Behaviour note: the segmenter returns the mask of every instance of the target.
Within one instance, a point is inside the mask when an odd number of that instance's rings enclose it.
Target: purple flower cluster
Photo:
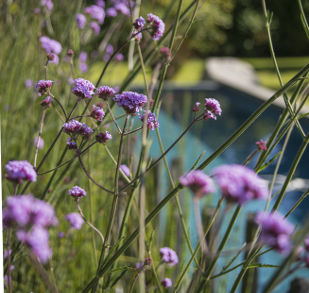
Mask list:
[[[100,33],[100,29],[101,29],[99,24],[97,22],[93,21],[91,21],[89,25],[92,30],[93,30],[94,34],[94,35],[98,35]]]
[[[84,137],[84,138],[88,138],[93,132],[93,130],[88,126],[84,123],[83,124],[76,120],[71,120],[70,122],[66,123],[63,124],[64,131],[68,134],[76,136],[76,135],[80,135]]]
[[[133,24],[134,28],[139,31],[142,30],[145,24],[145,19],[141,16],[135,20]]]
[[[53,2],[50,0],[41,0],[40,4],[43,8],[44,7],[49,11],[51,11],[53,8]]]
[[[207,120],[212,119],[216,120],[217,118],[217,116],[221,116],[222,110],[220,104],[216,99],[210,98],[206,98],[205,101],[205,106],[204,119]]]
[[[150,24],[152,25],[152,33],[151,31],[152,38],[153,40],[158,41],[163,35],[165,29],[165,25],[163,21],[157,16],[151,13],[150,12],[147,16],[146,21]]]
[[[124,110],[129,114],[134,114],[140,111],[142,107],[147,101],[147,97],[144,95],[139,93],[128,91],[122,93],[115,96],[114,99],[118,106],[123,107]]]
[[[100,143],[104,143],[111,139],[112,139],[112,134],[111,136],[110,132],[106,131],[105,133],[100,133],[96,135],[96,141]]]
[[[171,279],[167,278],[164,278],[161,282],[161,283],[164,288],[168,288],[172,286],[172,282]]]
[[[256,142],[256,147],[257,145],[258,150],[262,151],[266,151],[267,149],[266,143],[265,141],[261,139],[261,140]]]
[[[159,127],[160,124],[159,123],[155,115],[156,114],[154,114],[149,110],[148,109],[147,120],[147,127],[152,130],[153,130],[158,127]],[[144,121],[144,117],[146,116],[146,112],[145,110],[144,114],[141,115],[140,113],[139,118],[143,123]]]
[[[67,215],[66,214],[66,218],[70,224],[73,229],[80,230],[84,222],[84,221],[80,214],[76,213],[71,213]]]
[[[98,24],[103,24],[105,16],[105,12],[103,8],[97,5],[92,5],[90,6],[85,8],[85,10],[84,10],[86,14],[90,15],[90,17],[98,21],[100,23]]]
[[[102,121],[105,114],[105,112],[104,112],[102,107],[95,105],[92,106],[91,117],[92,117],[96,119],[96,120],[100,122]]]
[[[68,149],[77,149],[77,143],[71,138],[69,138],[68,137],[67,142],[66,144]]]
[[[36,83],[36,86],[38,93],[39,96],[46,94],[48,91],[52,86],[53,81],[49,80],[41,80]]]
[[[81,52],[79,56],[79,67],[81,71],[82,73],[83,71],[83,73],[88,71],[88,67],[86,61],[87,63],[87,53],[85,52]]]
[[[18,196],[9,196],[6,200],[6,204],[3,210],[3,223],[5,228],[12,227],[16,227],[17,229],[16,235],[19,240],[30,248],[34,254],[38,256],[42,263],[47,261],[51,256],[52,252],[49,246],[48,239],[49,241],[49,235],[47,228],[58,224],[54,209],[47,203],[41,200],[36,199],[31,195],[22,195]]]
[[[45,50],[47,54],[53,54],[54,56],[52,63],[58,64],[59,63],[59,59],[58,54],[62,51],[62,47],[60,43],[58,41],[51,39],[46,36],[42,36],[41,38],[40,36],[40,40],[42,48]]]
[[[222,191],[222,195],[232,202],[236,202],[239,204],[243,204],[249,200],[256,199],[267,199],[269,195],[269,191],[266,182],[259,177],[254,171],[244,166],[240,165],[232,164],[234,165],[223,165],[216,168],[213,172],[213,174]]]
[[[72,89],[72,93],[79,97],[84,98],[91,99],[94,92],[95,86],[89,81],[82,78],[78,78],[74,80],[74,86]]]
[[[68,194],[72,196],[73,198],[78,199],[82,197],[86,196],[86,191],[82,188],[78,186],[74,186],[73,188],[68,191]]]
[[[9,180],[13,181],[19,184],[23,182],[24,180],[32,182],[35,182],[37,178],[37,174],[33,166],[27,161],[20,161],[14,160],[8,162],[5,167],[6,173],[5,177]]]
[[[199,197],[203,197],[203,196],[214,192],[215,191],[215,187],[212,179],[201,171],[199,170],[194,170],[182,176],[179,180],[182,185],[185,186],[189,187],[194,194],[195,196]]]
[[[167,263],[171,266],[173,266],[177,264],[178,262],[178,257],[175,251],[168,247],[162,247],[164,248],[160,248],[160,254],[162,258],[163,261]]]
[[[128,16],[130,15],[130,10],[128,0],[112,0],[111,2],[112,6],[111,6],[106,10],[107,16],[111,17],[115,17],[119,14],[118,13]],[[132,0],[130,4],[132,8],[134,7],[134,3]]]
[[[263,212],[259,212],[256,216],[255,220],[257,224],[261,226],[262,231],[260,237],[261,241],[267,245],[273,248],[281,253],[289,252],[292,246],[291,243],[291,235],[294,230],[294,226],[290,223],[279,213],[275,211],[276,212],[269,213]]]
[[[80,30],[84,28],[86,23],[86,19],[85,15],[84,15],[80,13],[79,12],[76,16],[76,19],[77,25]]]
[[[97,89],[96,93],[98,96],[100,98],[104,100],[108,100],[108,98],[113,97],[111,96],[115,95],[116,91],[112,88],[108,86],[102,86]]]
[[[52,99],[50,96],[48,96],[40,102],[40,105],[45,108],[46,108],[50,107],[53,100]]]

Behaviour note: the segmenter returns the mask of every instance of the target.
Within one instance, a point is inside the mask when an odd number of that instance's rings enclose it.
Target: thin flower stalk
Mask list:
[[[37,158],[38,154],[39,146],[42,134],[44,122],[45,119],[46,109],[43,109],[42,114],[40,125],[39,133],[38,136],[36,146],[34,159],[34,163],[33,165],[35,169],[36,167]]]

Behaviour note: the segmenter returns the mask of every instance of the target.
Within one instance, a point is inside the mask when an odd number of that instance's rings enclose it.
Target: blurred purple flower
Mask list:
[[[146,21],[152,25],[152,31],[151,33],[153,40],[158,41],[163,35],[165,29],[165,25],[163,21],[157,16],[151,13],[150,12],[147,16]]]
[[[266,181],[262,179],[252,170],[244,166],[235,164],[233,165],[223,165],[218,167],[214,169],[213,174],[222,191],[222,195],[227,198],[226,199],[239,204],[243,204],[249,200],[258,199],[262,199],[266,200],[269,196],[269,192]]]
[[[179,182],[180,180],[181,185],[189,187],[194,194],[194,195],[198,197],[202,197],[205,195],[215,192],[215,187],[212,179],[201,171],[199,170],[192,170],[186,174],[181,177],[180,176]]]
[[[149,129],[153,130],[158,127],[159,127],[160,124],[159,123],[155,115],[156,114],[154,114],[149,110],[148,111],[147,121],[147,125]],[[146,115],[146,111],[144,111],[144,114],[139,114],[139,119],[143,122],[144,122],[144,118]]]
[[[115,56],[116,61],[120,62],[124,60],[124,55],[121,53],[117,53]]]
[[[106,131],[105,133],[100,133],[97,135],[96,136],[96,141],[100,143],[104,143],[111,139],[112,139],[112,134],[111,136],[110,132]]]
[[[33,166],[27,161],[26,160],[22,161],[12,160],[7,163],[5,167],[6,173],[5,177],[9,180],[13,181],[19,184],[23,182],[24,180],[32,182],[35,182],[37,178],[37,174]]]
[[[216,120],[218,118],[215,116],[221,116],[222,111],[221,108],[220,104],[216,99],[210,98],[206,98],[205,101],[205,107],[204,120],[207,120],[212,119]]]
[[[117,95],[114,97],[114,101],[116,102],[118,106],[123,107],[124,110],[129,114],[134,114],[140,111],[142,107],[147,101],[147,97],[144,95],[139,93],[128,91]]]
[[[79,12],[76,16],[76,19],[77,25],[80,30],[84,28],[86,23],[86,19],[85,15],[84,15],[80,13]]]
[[[116,9],[112,7],[110,9],[109,7],[106,11],[107,16],[112,17],[116,17],[117,15],[118,14]]]
[[[37,149],[42,149],[44,146],[44,140],[40,137],[35,137],[34,142],[34,146],[37,147],[39,148]]]
[[[86,196],[86,191],[80,187],[78,186],[74,186],[73,188],[68,191],[68,194],[72,196],[72,197],[76,199]]]
[[[130,177],[130,170],[127,165],[123,164],[119,166],[121,167],[120,168],[124,174],[128,177]]]
[[[100,25],[97,23],[93,21],[91,22],[90,23],[90,27],[93,31],[95,35],[98,35],[100,32]]]
[[[75,213],[71,213],[67,215],[66,218],[69,222],[72,228],[75,229],[80,230],[84,222],[83,218],[79,215],[81,214]]]
[[[105,114],[105,112],[104,112],[102,107],[95,105],[92,106],[91,117],[92,117],[96,119],[96,120],[100,122],[102,121]]]
[[[36,86],[38,93],[39,96],[46,94],[48,91],[52,86],[53,81],[49,80],[41,80],[36,83]]]
[[[102,0],[96,0],[96,5],[101,7],[104,8],[105,6],[105,2]]]
[[[53,2],[50,0],[41,0],[40,4],[42,7],[46,7],[47,10],[50,11],[53,9]]]
[[[256,216],[255,220],[257,224],[261,226],[261,230],[260,240],[267,245],[273,248],[281,253],[285,253],[289,252],[292,246],[290,238],[294,230],[294,226],[290,223],[279,213],[275,211],[271,213],[263,212],[259,212]]]
[[[4,252],[4,259],[6,259],[10,254],[11,256],[12,250],[10,249],[5,249]]]
[[[164,248],[160,248],[160,254],[162,258],[163,261],[167,263],[171,266],[173,266],[177,264],[178,262],[178,257],[175,251],[168,247],[162,247]]]
[[[97,89],[96,93],[99,97],[100,98],[104,100],[109,100],[107,99],[111,97],[117,92],[114,89],[108,86],[102,86]]]
[[[167,278],[164,278],[161,282],[161,283],[164,288],[168,288],[172,286],[172,282],[171,279]]]
[[[40,40],[42,48],[46,51],[47,54],[52,53],[56,54],[57,55],[62,51],[62,47],[60,43],[58,41],[51,39],[46,36],[42,36],[41,38],[40,36]]]
[[[26,84],[24,85],[28,88],[32,88],[34,85],[33,81],[31,79],[27,79],[24,84]]]
[[[106,53],[111,55],[112,53],[113,55],[114,50],[113,46],[110,44],[108,44],[105,51],[106,51]]]
[[[72,93],[79,97],[91,99],[93,94],[94,94],[94,85],[89,81],[82,78],[78,78],[74,80],[74,86],[72,89]]]
[[[90,6],[85,8],[85,13],[90,15],[93,19],[95,19],[101,24],[103,24],[105,16],[105,13],[103,8],[97,5],[92,5]]]

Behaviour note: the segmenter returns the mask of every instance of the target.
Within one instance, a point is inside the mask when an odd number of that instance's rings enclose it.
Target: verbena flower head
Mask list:
[[[152,130],[153,130],[158,127],[159,127],[160,124],[159,123],[155,115],[156,114],[154,114],[149,110],[148,109],[147,120],[147,127]],[[141,115],[140,113],[139,118],[142,122],[144,122],[144,118],[146,115],[146,111],[143,112],[145,113]]]
[[[147,97],[144,95],[136,92],[128,91],[127,91],[122,93],[115,96],[114,99],[118,106],[123,107],[124,110],[129,114],[134,114],[140,111],[143,106],[147,101]]]
[[[6,175],[5,175],[7,179],[15,182],[20,184],[21,183],[25,180],[26,181],[35,182],[37,178],[37,174],[33,166],[27,161],[26,160],[22,161],[13,160],[8,162],[5,167],[6,173]]]
[[[79,12],[76,16],[76,19],[77,25],[80,30],[84,28],[86,23],[86,19],[85,15],[84,15],[80,13]]]
[[[53,8],[53,2],[50,0],[41,0],[40,4],[43,8],[44,7],[49,11],[51,11]]]
[[[53,81],[49,80],[41,80],[36,83],[36,87],[39,95],[40,96],[47,93],[48,91],[52,86]]]
[[[141,15],[140,17],[136,19],[133,23],[134,28],[139,31],[142,30],[145,24],[145,20]]]
[[[84,123],[83,123],[80,130],[80,134],[85,138],[89,138],[90,136],[93,132],[93,131],[89,126]]]
[[[16,235],[19,241],[20,241],[29,247],[35,255],[39,258],[42,263],[46,263],[51,256],[52,256],[52,252],[49,246],[49,234],[47,230],[41,227],[37,226],[35,226],[31,231],[27,232],[23,230],[21,230],[17,231]]]
[[[73,229],[80,230],[84,222],[84,221],[80,214],[76,213],[71,213],[67,215],[66,218],[70,224]]]
[[[96,135],[96,141],[100,143],[104,143],[111,139],[112,139],[112,134],[111,136],[110,132],[106,131],[105,133],[100,133]]]
[[[260,238],[262,242],[278,251],[282,253],[288,252],[291,248],[291,242],[290,238],[294,230],[294,226],[289,222],[279,213],[275,211],[271,213],[263,212],[259,212],[256,216],[255,220],[258,225],[260,225],[262,230]]]
[[[60,43],[58,41],[51,39],[46,36],[42,36],[41,38],[40,36],[40,40],[42,48],[46,51],[47,54],[52,53],[56,54],[57,55],[62,51],[62,47]]]
[[[73,188],[68,191],[68,194],[72,196],[73,198],[78,199],[82,197],[86,196],[86,191],[82,188],[78,186],[74,186]]]
[[[68,134],[79,134],[80,130],[82,126],[82,125],[79,121],[72,119],[74,120],[72,120],[68,122],[63,124],[64,131]]]
[[[74,86],[72,89],[72,93],[79,97],[84,98],[91,99],[93,94],[94,94],[94,85],[89,81],[82,78],[78,78],[74,80]]]
[[[67,142],[66,144],[68,149],[77,149],[77,143],[71,138],[69,138],[68,137]]]
[[[164,288],[168,288],[172,286],[172,282],[171,279],[167,278],[164,278],[161,282],[161,283]]]
[[[171,266],[173,266],[177,264],[178,262],[178,257],[175,251],[168,247],[162,247],[164,248],[160,248],[160,254],[162,258],[163,261],[167,263]]]
[[[96,120],[100,122],[102,121],[105,114],[105,112],[104,112],[102,107],[95,105],[92,106],[91,117],[92,117],[96,119]]]
[[[157,16],[151,13],[148,13],[146,21],[151,24],[152,24],[152,31],[151,33],[153,40],[157,41],[158,40],[162,37],[165,29],[165,25],[163,21]]]
[[[3,210],[3,222],[5,227],[13,227],[24,228],[32,226],[37,226],[45,228],[57,225],[58,222],[53,207],[44,201],[37,199],[31,195],[21,195],[17,196],[11,196],[7,197],[4,209]]]
[[[216,120],[217,118],[217,116],[221,116],[222,110],[219,102],[218,101],[218,100],[211,98],[206,98],[205,101],[205,106],[204,119],[207,120],[212,119]]]
[[[124,174],[128,177],[130,176],[130,170],[127,165],[123,164],[119,166],[121,167],[120,168]]]
[[[104,100],[108,100],[108,98],[113,97],[111,96],[115,95],[116,91],[111,87],[107,86],[102,86],[97,89],[96,93],[98,96],[100,98]]]
[[[198,112],[199,110],[200,103],[198,102],[196,102],[193,108],[193,112]]]
[[[205,195],[213,193],[215,191],[215,187],[212,179],[201,171],[199,170],[194,170],[182,176],[179,180],[182,185],[185,186],[189,187],[191,189],[195,196],[200,197],[204,196]]]
[[[266,143],[265,141],[261,139],[261,140],[256,142],[256,147],[257,145],[258,150],[262,151],[266,151],[267,149]]]
[[[92,5],[90,6],[85,8],[85,13],[91,16],[91,18],[95,19],[101,24],[103,24],[105,16],[105,13],[103,8],[97,5]]]
[[[91,21],[89,25],[92,30],[93,30],[94,34],[94,35],[98,35],[99,34],[101,29],[99,24],[94,21]]]
[[[223,165],[214,169],[213,174],[222,191],[222,195],[228,200],[242,204],[249,200],[256,199],[262,199],[266,200],[269,196],[269,192],[266,181],[262,180],[254,171],[244,166],[235,164],[233,165]]]
[[[50,96],[48,96],[40,102],[40,104],[43,108],[47,108],[50,107],[53,100],[52,99]]]

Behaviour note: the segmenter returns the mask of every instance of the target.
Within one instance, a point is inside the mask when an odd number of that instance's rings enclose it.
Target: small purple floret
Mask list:
[[[68,191],[68,194],[72,196],[72,197],[76,199],[86,196],[86,191],[80,187],[78,186],[74,186],[73,188]]]
[[[154,114],[149,110],[148,109],[147,120],[147,127],[152,130],[153,130],[158,127],[159,127],[160,124],[159,123],[155,115],[156,114]],[[146,111],[143,113],[145,114],[139,115],[139,119],[143,122],[144,122],[144,118],[146,115]]]
[[[164,288],[168,288],[172,286],[172,282],[171,279],[167,278],[164,278],[161,282],[161,283]]]
[[[215,191],[215,187],[212,179],[201,171],[199,170],[194,170],[182,176],[179,180],[182,185],[185,186],[189,187],[191,189],[195,196],[199,197],[203,197],[205,195],[213,193]]]
[[[48,91],[52,86],[53,81],[49,80],[41,80],[36,83],[36,87],[39,95],[40,96],[47,93]]]
[[[130,170],[127,165],[123,164],[119,166],[121,167],[120,168],[124,174],[128,177],[130,176]]]
[[[78,230],[80,230],[84,222],[84,221],[80,214],[76,213],[71,213],[67,215],[66,218],[69,222],[72,228]]]
[[[162,37],[165,29],[165,25],[163,21],[157,16],[151,13],[148,13],[146,21],[151,24],[152,24],[152,31],[151,33],[153,40],[157,41],[158,40]]]
[[[142,30],[145,24],[145,20],[141,15],[140,17],[136,19],[133,23],[134,28],[139,31]]]
[[[102,121],[105,114],[105,111],[104,113],[103,108],[95,105],[92,106],[91,117],[92,117],[96,119],[96,120],[100,122]]]
[[[94,19],[95,19],[100,23],[98,24],[103,24],[105,16],[105,13],[103,8],[97,5],[92,5],[90,6],[85,8],[85,13],[89,15]]]
[[[104,143],[111,139],[112,139],[112,134],[111,136],[110,132],[106,131],[105,133],[100,133],[96,135],[96,141],[100,143]]]
[[[74,86],[72,89],[72,93],[79,97],[84,98],[91,99],[93,94],[94,94],[94,85],[89,81],[82,78],[78,78],[74,80]]]
[[[86,17],[82,14],[80,13],[76,15],[76,19],[77,25],[80,30],[83,29],[86,23]]]
[[[6,171],[6,178],[19,184],[23,182],[24,180],[32,182],[35,182],[37,178],[37,174],[34,168],[27,160],[21,161],[12,160],[14,161],[9,161],[5,167]]]
[[[147,97],[144,95],[139,93],[128,91],[117,95],[114,97],[114,101],[116,102],[118,106],[123,107],[124,110],[129,114],[134,114],[140,111],[142,107],[147,101]]]
[[[178,262],[178,257],[175,251],[168,247],[162,247],[164,248],[160,248],[160,254],[162,258],[163,261],[167,263],[171,266],[173,266],[177,264]]]
[[[260,238],[262,242],[271,247],[275,249],[281,253],[285,253],[290,251],[291,247],[292,247],[290,238],[294,230],[294,226],[289,222],[279,213],[275,211],[271,213],[263,212],[259,212],[256,216],[255,220],[258,225],[260,225],[262,230]]]
[[[115,95],[116,91],[111,87],[107,86],[102,86],[97,89],[96,93],[99,97],[100,98],[104,100],[108,100],[108,98],[113,97],[111,96]]]
[[[249,200],[257,199],[261,199],[265,200],[269,197],[269,192],[266,181],[262,179],[252,170],[244,166],[235,164],[233,165],[223,165],[216,168],[213,172],[213,174],[222,191],[222,195],[227,199],[231,201],[243,204]]]
[[[217,116],[221,116],[222,110],[220,104],[216,99],[210,98],[206,98],[205,101],[205,107],[204,120],[214,119],[215,121],[217,118]]]

